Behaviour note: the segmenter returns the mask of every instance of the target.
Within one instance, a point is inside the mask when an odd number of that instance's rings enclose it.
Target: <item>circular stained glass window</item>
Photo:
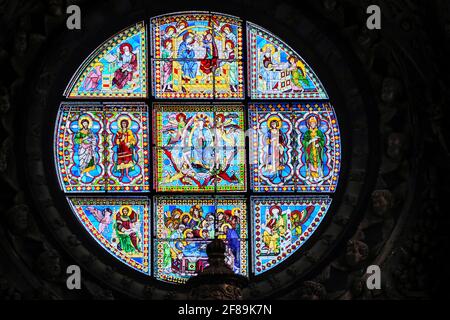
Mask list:
[[[153,17],[148,22],[139,22],[119,32],[103,43],[81,64],[68,85],[59,109],[54,136],[56,170],[60,184],[74,213],[88,233],[109,253],[131,268],[165,282],[182,283],[207,266],[206,245],[214,238],[223,239],[226,244],[226,262],[237,274],[258,276],[282,263],[296,253],[315,231],[327,213],[337,186],[340,169],[341,149],[339,126],[329,97],[318,77],[300,54],[274,34],[254,24],[229,15],[209,12],[185,12]]]

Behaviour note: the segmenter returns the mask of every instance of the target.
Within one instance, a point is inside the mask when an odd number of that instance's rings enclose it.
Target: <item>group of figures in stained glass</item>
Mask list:
[[[334,192],[336,187],[340,165],[340,137],[337,123],[334,112],[327,103],[314,104],[298,103],[290,104],[285,103],[277,105],[255,104],[249,106],[249,121],[252,132],[251,164],[252,182],[252,189],[256,191],[296,191]]]
[[[152,20],[153,66],[155,82],[154,95],[159,98],[181,98],[185,97],[194,98],[244,98],[244,93],[242,63],[242,30],[241,21],[236,18],[222,15],[202,13],[193,14],[158,17]]]
[[[61,105],[56,127],[55,136],[57,144],[57,159],[59,170],[59,177],[61,185],[66,192],[88,191],[92,192],[105,191],[142,191],[149,190],[149,169],[148,114],[147,107],[142,104],[112,104],[80,103],[65,103]]]
[[[246,184],[245,161],[244,114],[242,106],[235,105],[225,106],[182,106],[158,105],[154,111],[154,119],[156,119],[156,144],[155,165],[155,190],[160,191],[181,191],[185,190],[204,191],[244,191]]]
[[[74,75],[65,92],[67,99],[86,98],[146,98],[148,80],[147,59],[151,70],[151,92],[155,98],[171,99],[171,102],[154,103],[151,109],[142,102],[92,102],[68,101],[61,103],[55,128],[55,160],[60,185],[64,192],[73,195],[67,198],[76,216],[98,243],[118,259],[132,268],[167,282],[181,283],[207,267],[206,245],[216,237],[226,242],[226,262],[236,273],[248,275],[248,251],[252,252],[252,271],[257,275],[267,271],[293,254],[311,235],[323,219],[331,203],[331,197],[302,195],[298,193],[332,193],[336,190],[340,168],[341,146],[339,129],[334,110],[319,79],[301,57],[281,40],[267,31],[251,23],[246,24],[248,77],[248,94],[253,99],[288,99],[293,102],[262,102],[245,105],[237,102],[193,103],[172,102],[177,99],[245,99],[243,63],[243,22],[238,18],[217,13],[190,12],[153,17],[148,27],[142,21],[112,37],[91,54]],[[133,196],[115,195],[81,196],[85,193],[135,192]],[[220,195],[220,193],[242,193],[249,190],[255,194],[248,199],[238,195]],[[162,193],[150,199],[138,193],[152,191]],[[299,194],[269,196],[260,194],[272,192]],[[170,196],[172,192],[188,192],[192,195]],[[247,216],[250,222],[251,238],[247,233]],[[249,139],[249,151],[246,150],[246,135]]]

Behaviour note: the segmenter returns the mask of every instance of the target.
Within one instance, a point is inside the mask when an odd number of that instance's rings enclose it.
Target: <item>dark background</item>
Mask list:
[[[0,299],[181,299],[186,296],[181,286],[165,285],[136,273],[115,260],[88,237],[68,210],[63,194],[59,191],[53,165],[52,135],[57,110],[64,88],[79,65],[102,42],[118,31],[136,22],[160,14],[188,10],[211,10],[235,15],[265,27],[300,52],[322,80],[335,106],[343,137],[344,159],[338,192],[325,222],[302,250],[280,267],[251,282],[244,294],[245,298],[318,299],[423,299],[449,298],[447,287],[450,283],[445,262],[449,252],[449,219],[446,206],[449,193],[448,99],[450,41],[450,4],[448,0],[422,1],[370,1],[344,0],[188,2],[104,1],[0,1],[0,186]],[[382,272],[382,289],[371,291],[365,288],[365,269],[372,264],[380,265]],[[67,31],[65,8],[70,4],[79,4],[82,14],[82,30]],[[73,264],[82,266],[82,289],[70,291],[66,287],[66,267]],[[366,29],[366,7],[377,3],[382,9],[382,30]]]

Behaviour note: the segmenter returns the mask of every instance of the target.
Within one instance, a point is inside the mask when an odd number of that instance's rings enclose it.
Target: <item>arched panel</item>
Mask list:
[[[251,202],[253,237],[252,253],[253,255],[253,270],[256,275],[263,273],[273,268],[285,260],[294,253],[304,244],[317,228],[326,214],[331,203],[330,197],[306,197],[252,197]]]
[[[247,42],[249,91],[251,98],[256,99],[328,99],[328,96],[320,81],[311,68],[303,59],[301,56],[280,39],[266,30],[252,23],[247,23]]]
[[[142,197],[118,197],[112,198],[94,197],[90,198],[78,197],[70,197],[68,200],[73,211],[83,226],[94,239],[107,251],[123,263],[134,269],[146,274],[150,273],[149,263],[150,249],[149,238],[150,234],[149,203],[149,199]]]
[[[87,58],[74,75],[64,94],[69,98],[124,98],[128,97],[139,98],[143,98],[147,96],[147,62],[146,29],[144,22],[140,22],[129,28],[124,30],[107,40],[101,45]]]

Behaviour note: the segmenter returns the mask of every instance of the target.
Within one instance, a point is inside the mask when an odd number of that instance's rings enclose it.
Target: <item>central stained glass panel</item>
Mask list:
[[[225,192],[246,190],[246,166],[244,128],[244,113],[242,105],[180,105],[158,104],[154,106],[154,122],[155,166],[155,190],[160,191]]]

